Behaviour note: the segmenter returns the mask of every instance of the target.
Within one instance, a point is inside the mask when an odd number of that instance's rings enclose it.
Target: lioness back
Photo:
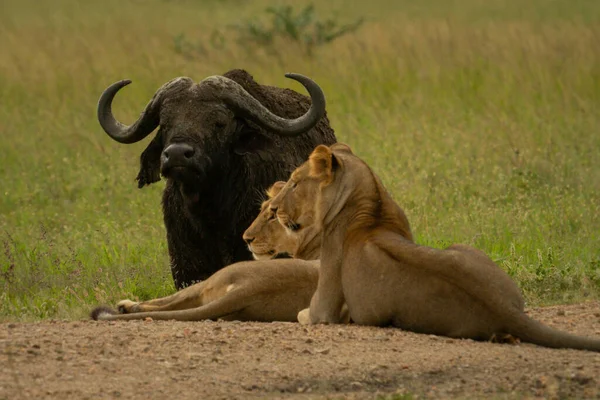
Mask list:
[[[232,295],[237,290],[253,295],[243,297],[246,303],[240,311],[220,318],[226,320],[256,321],[263,322],[280,321],[295,322],[298,313],[308,305],[317,285],[318,279],[319,262],[293,259],[275,259],[266,261],[254,261],[234,264],[228,267],[232,269],[214,282],[215,289],[225,286]]]

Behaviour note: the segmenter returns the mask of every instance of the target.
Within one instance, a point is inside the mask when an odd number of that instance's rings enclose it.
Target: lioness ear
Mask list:
[[[286,182],[284,181],[277,181],[268,189],[267,189],[266,193],[269,199],[271,199],[275,197],[282,189],[285,186]]]
[[[341,164],[337,156],[333,153],[332,154],[332,171],[336,171],[340,165]]]
[[[332,172],[333,154],[330,149],[330,148],[324,145],[318,145],[314,150],[309,157],[310,172],[310,176],[322,179],[327,181],[331,179]]]
[[[342,151],[347,152],[351,154],[353,154],[352,150],[351,149],[347,144],[341,143],[340,144],[339,142],[334,144],[330,147],[332,151]]]
[[[136,178],[138,182],[138,188],[160,181],[160,159],[163,147],[162,133],[159,131],[140,156],[140,170]]]

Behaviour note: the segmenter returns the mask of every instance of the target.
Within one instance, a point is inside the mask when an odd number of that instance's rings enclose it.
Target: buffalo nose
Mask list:
[[[178,143],[169,145],[163,152],[163,157],[164,161],[170,164],[174,164],[187,163],[194,155],[195,151],[193,147],[187,144],[182,143]]]

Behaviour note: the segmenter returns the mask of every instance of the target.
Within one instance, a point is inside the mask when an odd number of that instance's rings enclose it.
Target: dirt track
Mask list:
[[[187,322],[150,321],[138,322],[49,321],[37,323],[5,323],[0,325],[0,399],[39,398],[107,399],[116,397],[141,399],[270,398],[376,398],[380,395],[411,393],[414,398],[517,398],[526,397],[561,398],[600,398],[600,354],[573,350],[553,350],[526,344],[503,345],[414,334],[396,329],[352,326],[319,326],[305,327],[291,323]],[[600,336],[600,301],[578,305],[553,307],[529,310],[530,315],[548,324],[574,333]],[[395,398],[412,398],[408,395]]]

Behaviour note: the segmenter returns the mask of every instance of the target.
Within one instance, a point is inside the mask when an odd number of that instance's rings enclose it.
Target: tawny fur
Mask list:
[[[271,200],[281,189],[285,185],[285,181],[277,181],[266,192],[268,197],[261,205],[260,213],[246,230],[243,234],[243,238],[247,245],[250,252],[255,260],[267,260],[272,258],[279,254],[286,253],[293,257],[292,253],[297,245],[297,238],[287,233],[285,229],[279,224],[269,206]],[[318,255],[313,258],[301,258],[304,259],[318,259]]]
[[[314,292],[318,279],[319,262],[293,259],[277,259],[264,261],[251,261],[236,263],[218,271],[206,280],[183,289],[170,296],[139,303],[128,300],[124,300],[118,303],[120,314],[115,315],[106,309],[96,310],[91,315],[99,320],[137,320],[149,317],[155,320],[168,320],[195,321],[208,319],[213,320],[221,319],[226,320],[255,321],[296,321],[298,312],[307,307]]]
[[[183,289],[173,295],[144,302],[134,302],[130,300],[123,300],[116,304],[121,315],[105,307],[100,307],[92,311],[91,318],[101,320],[122,320],[143,319],[149,317],[158,320],[180,320],[193,321],[207,319],[216,319],[250,321],[296,321],[299,311],[308,307],[318,281],[319,261],[307,261],[290,258],[244,262],[233,264],[217,272],[206,280]],[[254,232],[265,244],[266,248],[273,248],[282,253],[295,251],[297,239],[291,239],[276,219],[273,218],[254,224]],[[276,184],[267,192],[272,195],[283,186]],[[262,215],[269,208],[269,199],[263,205]],[[344,308],[345,314],[339,318],[347,321],[347,313]]]
[[[457,244],[441,250],[419,245],[406,238],[404,216],[379,179],[365,163],[353,154],[348,146],[337,144],[330,147],[321,145],[316,147],[307,162],[293,172],[289,180],[277,196],[271,200],[271,205],[282,225],[289,229],[295,226],[309,213],[313,214],[315,227],[322,232],[321,267],[317,289],[311,301],[310,308],[300,313],[298,318],[301,323],[338,323],[342,304],[347,303],[351,319],[358,324],[379,326],[390,325],[415,332],[483,340],[510,335],[523,341],[554,348],[569,348],[600,351],[600,340],[571,335],[546,326],[528,317],[523,310],[524,302],[520,290],[513,280],[483,252],[467,245]],[[318,195],[298,201],[288,201],[295,192],[306,190],[308,186],[318,187]]]

